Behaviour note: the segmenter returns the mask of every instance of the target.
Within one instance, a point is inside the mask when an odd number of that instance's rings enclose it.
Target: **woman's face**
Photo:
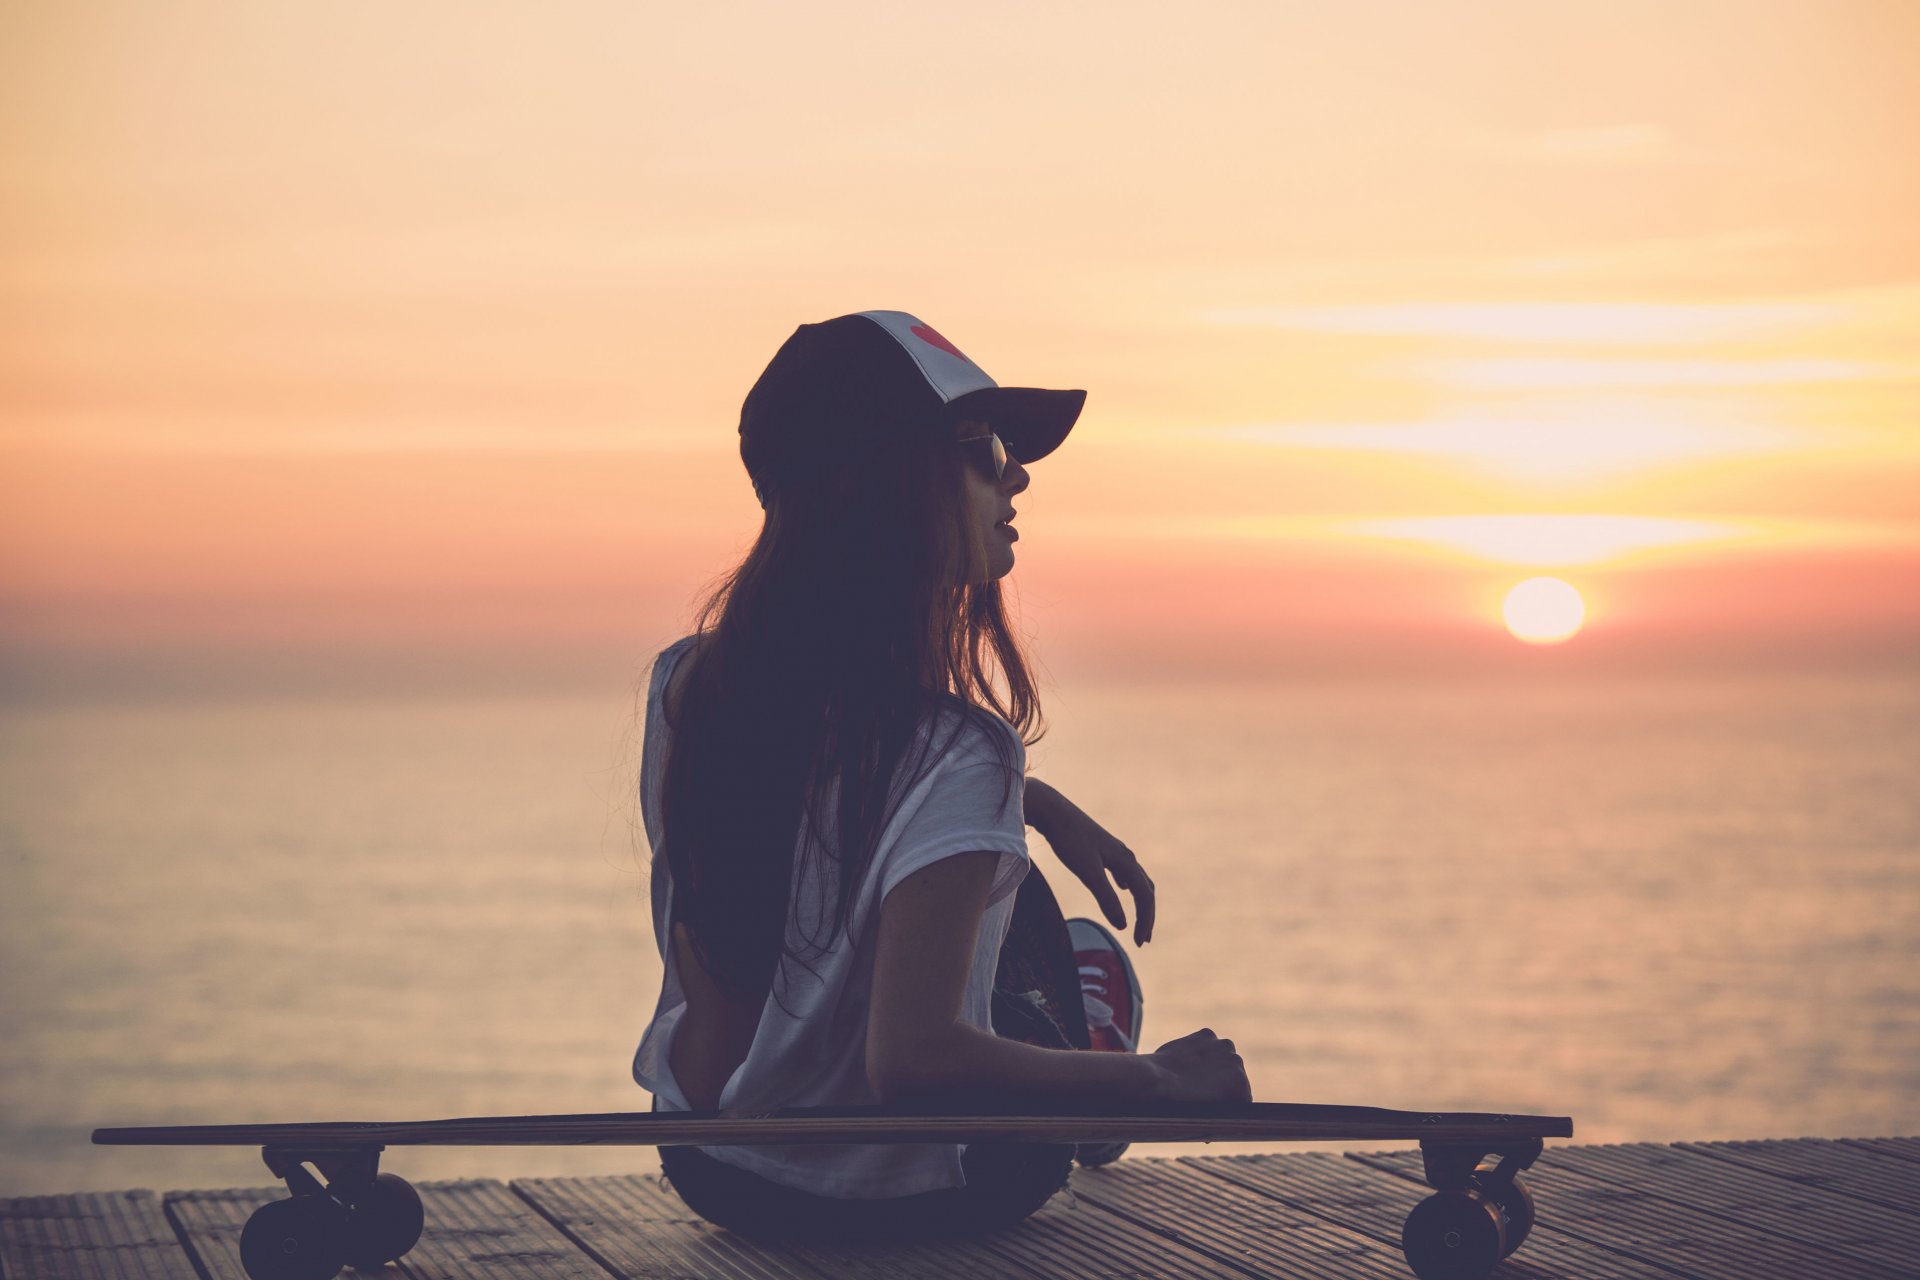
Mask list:
[[[1031,475],[1009,451],[1005,471],[997,482],[972,461],[963,462],[967,518],[967,536],[972,539],[975,552],[972,564],[985,566],[986,577],[978,580],[990,582],[1006,575],[1014,565],[1013,542],[1018,536],[1014,529],[1003,523],[1015,509],[1010,499],[1028,487]],[[985,422],[966,420],[956,424],[955,439],[987,435],[991,429]]]

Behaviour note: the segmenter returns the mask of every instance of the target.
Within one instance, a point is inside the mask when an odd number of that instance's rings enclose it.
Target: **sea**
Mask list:
[[[1570,1115],[1579,1143],[1920,1134],[1920,671],[1823,673],[1197,683],[1069,682],[1044,691],[1049,733],[1029,750],[1029,766],[1133,850],[1159,885],[1153,941],[1137,950],[1147,1048],[1205,1026],[1236,1041],[1259,1100]],[[661,976],[646,909],[649,853],[634,794],[641,740],[630,689],[589,692],[258,695],[22,704],[0,709],[0,1196],[273,1185],[256,1148],[94,1147],[89,1133],[104,1126],[399,1119],[647,1110],[629,1067]],[[639,1147],[389,1148],[385,1165],[416,1179],[656,1172],[654,1151]],[[1035,833],[1032,851],[1071,915],[1097,912]],[[1270,1149],[1136,1145],[1131,1156]]]

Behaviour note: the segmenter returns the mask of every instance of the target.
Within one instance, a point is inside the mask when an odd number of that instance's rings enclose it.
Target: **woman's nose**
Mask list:
[[[1016,457],[1009,456],[1006,467],[1001,477],[1003,490],[1009,496],[1022,492],[1030,483],[1030,474]]]

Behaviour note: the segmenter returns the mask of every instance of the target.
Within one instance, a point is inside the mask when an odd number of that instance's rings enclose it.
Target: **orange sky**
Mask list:
[[[1055,676],[1276,676],[1673,661],[1907,662],[1920,652],[1920,167],[1914,166],[1920,9],[1903,3],[1214,5],[1065,7],[304,5],[263,1],[215,6],[12,4],[0,21],[0,652],[19,683],[396,670],[542,682],[619,681],[683,629],[692,600],[748,543],[759,516],[735,450],[740,397],[796,324],[868,307],[910,310],[939,328],[1003,384],[1087,388],[1088,408],[1066,446],[1034,468],[1012,580],[1025,628]],[[1588,626],[1562,646],[1523,646],[1499,622],[1506,588],[1547,572],[1581,589]]]

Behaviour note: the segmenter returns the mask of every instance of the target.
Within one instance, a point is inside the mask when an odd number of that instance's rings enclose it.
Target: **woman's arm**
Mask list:
[[[1156,913],[1155,886],[1130,849],[1054,788],[1035,778],[1027,777],[1023,802],[1026,823],[1041,833],[1063,865],[1085,884],[1108,921],[1117,929],[1126,928],[1126,918],[1115,885],[1132,893],[1138,911],[1134,939],[1137,946],[1151,941]]]
[[[1119,1106],[1157,1101],[1250,1100],[1245,1069],[1231,1042],[1204,1029],[1147,1054],[1046,1049],[999,1037],[960,1021],[962,1002],[999,853],[980,851],[949,856],[905,878],[882,902],[869,1012],[866,1064],[869,1079],[881,1101],[936,1108],[948,1103],[976,1105],[998,1099],[1034,1103],[1088,1103]]]
[[[1037,778],[1029,776],[1025,779],[1023,806],[1025,823],[1045,835],[1047,831],[1057,825],[1060,808],[1065,798],[1058,790]]]

